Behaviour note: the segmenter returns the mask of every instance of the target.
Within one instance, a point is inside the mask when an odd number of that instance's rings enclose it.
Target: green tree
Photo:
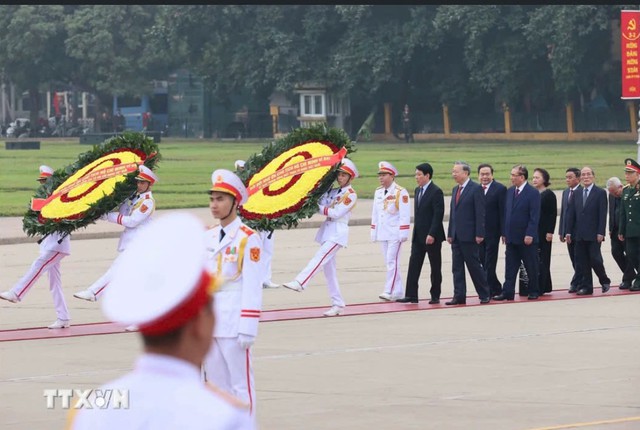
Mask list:
[[[0,67],[4,81],[13,83],[21,90],[27,90],[29,94],[30,108],[30,120],[34,131],[38,120],[38,113],[41,108],[39,93],[49,89],[49,84],[68,73],[72,66],[64,52],[64,42],[67,36],[63,25],[66,6],[48,5],[0,5]]]

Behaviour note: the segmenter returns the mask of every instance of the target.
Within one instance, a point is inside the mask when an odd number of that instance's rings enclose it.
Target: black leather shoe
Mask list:
[[[577,293],[578,289],[578,287],[576,286],[571,286],[568,291],[568,293]]]
[[[607,293],[610,289],[610,284],[603,284],[602,287],[602,293]]]
[[[630,291],[640,291],[640,285],[634,285],[629,288]]]
[[[627,282],[623,282],[619,285],[619,289],[622,290],[630,289],[630,283]]]
[[[593,291],[586,288],[580,288],[577,292],[576,294],[581,296],[586,295],[592,295],[593,293]]]
[[[405,298],[397,299],[396,302],[401,303],[411,303],[416,304],[419,302],[417,298],[403,297]]]
[[[506,300],[509,301],[513,301],[514,299],[514,297],[508,297],[503,294],[505,293],[502,293],[498,295],[493,297],[492,299],[498,301],[502,301]]]
[[[427,303],[432,304],[439,304],[441,300],[433,298]]]
[[[530,294],[529,296],[528,294],[528,300],[537,300],[539,296],[538,295],[534,295]]]
[[[466,305],[466,301],[455,299],[457,298],[453,298],[451,301],[447,302],[445,302],[445,305]]]
[[[483,298],[485,299],[480,299],[480,304],[485,304],[490,303],[490,298]]]

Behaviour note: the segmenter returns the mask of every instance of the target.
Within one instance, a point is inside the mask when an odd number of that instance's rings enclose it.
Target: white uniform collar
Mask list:
[[[199,382],[201,379],[201,372],[199,368],[191,363],[181,359],[167,355],[152,353],[145,353],[136,360],[135,370],[150,373],[158,374],[196,381]]]

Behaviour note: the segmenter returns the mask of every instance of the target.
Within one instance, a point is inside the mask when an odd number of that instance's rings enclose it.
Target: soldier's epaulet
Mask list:
[[[248,227],[244,225],[241,225],[240,228],[247,236],[250,236],[255,233],[255,231]]]
[[[218,226],[218,224],[213,224],[215,225],[207,225],[205,229],[208,230],[210,230]]]
[[[376,191],[382,189],[383,187],[384,186],[380,186],[376,188]]]
[[[406,190],[405,188],[397,184],[396,183],[396,188],[400,191]]]
[[[625,188],[629,188],[631,186],[628,182],[627,184],[623,186],[623,190]]]
[[[150,199],[152,198],[150,193],[145,193],[143,196],[144,199]]]
[[[226,402],[237,408],[249,410],[250,409],[250,405],[244,402],[240,399],[236,397],[231,394],[226,392],[214,385],[209,382],[205,382],[205,387],[211,392]]]
[[[354,189],[350,187],[349,187],[347,191],[350,193],[355,193]]]

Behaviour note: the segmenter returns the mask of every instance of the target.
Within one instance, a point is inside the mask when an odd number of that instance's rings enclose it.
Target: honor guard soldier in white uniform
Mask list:
[[[238,176],[229,170],[219,169],[212,173],[212,187],[208,192],[210,196],[210,209],[213,217],[219,220],[220,224],[205,231],[209,270],[222,280],[223,284],[215,296],[215,311],[217,322],[213,335],[214,344],[210,353],[205,359],[203,368],[205,380],[210,381],[250,405],[251,414],[255,416],[256,397],[251,355],[251,348],[256,338],[262,305],[262,283],[261,240],[257,233],[242,223],[236,208],[247,201],[248,193],[243,183]]]
[[[410,211],[409,194],[406,189],[395,183],[394,179],[398,172],[392,164],[385,161],[380,161],[378,169],[378,176],[381,186],[376,189],[373,203],[371,227],[371,241],[380,242],[387,271],[384,292],[378,296],[383,300],[392,301],[404,297],[404,290],[399,267],[401,244],[408,239],[410,227]]]
[[[213,293],[219,282],[206,268],[207,252],[203,233],[205,226],[194,216],[184,212],[177,212],[160,217],[133,239],[126,250],[116,259],[110,286],[101,301],[103,312],[112,322],[138,325],[145,351],[136,361],[133,371],[100,387],[101,393],[105,390],[126,394],[126,401],[115,403],[113,394],[103,407],[82,408],[79,401],[69,416],[68,428],[74,430],[112,430],[116,429],[165,430],[187,429],[194,430],[218,430],[255,429],[247,405],[219,388],[203,382],[201,378],[201,365],[212,344],[211,332],[218,323],[213,312]],[[89,399],[92,404],[97,404],[94,390]]]
[[[298,274],[294,280],[283,284],[284,287],[300,292],[306,288],[311,278],[322,268],[324,272],[332,302],[332,307],[322,315],[329,316],[338,316],[344,309],[345,303],[340,291],[337,277],[335,256],[340,249],[347,246],[349,231],[348,223],[351,215],[351,211],[357,202],[357,194],[351,186],[352,180],[358,177],[358,171],[354,163],[349,159],[344,158],[338,172],[337,180],[339,187],[330,189],[319,199],[319,212],[327,217],[320,227],[315,239],[321,246],[314,256],[303,270]]]
[[[273,231],[258,231],[262,242],[261,250],[262,249],[261,257],[264,267],[263,273],[264,275],[264,279],[262,284],[263,288],[277,288],[281,285],[272,282],[272,269],[271,262],[273,254],[274,245],[273,240]],[[245,170],[245,160],[236,160],[234,164],[235,170],[238,172]]]
[[[127,247],[129,243],[141,228],[151,221],[151,216],[155,210],[155,201],[150,190],[152,185],[158,181],[158,178],[153,171],[144,165],[140,165],[138,174],[136,178],[137,184],[137,191],[126,201],[120,205],[118,212],[112,212],[102,217],[108,221],[122,225],[126,228],[121,235],[118,246],[118,251],[123,252]],[[75,293],[73,297],[89,301],[96,301],[104,291],[111,279],[112,275],[112,268],[109,268],[107,272],[92,284],[88,289]]]
[[[8,291],[0,293],[0,298],[13,303],[20,302],[30,289],[44,273],[48,273],[49,281],[49,286],[57,316],[56,321],[47,328],[54,329],[65,328],[69,327],[70,317],[62,289],[60,262],[64,257],[70,255],[70,235],[58,233],[52,233],[40,239],[39,256],[33,263],[25,275]],[[54,172],[51,167],[43,165],[39,168],[40,174],[36,181],[43,185]]]

